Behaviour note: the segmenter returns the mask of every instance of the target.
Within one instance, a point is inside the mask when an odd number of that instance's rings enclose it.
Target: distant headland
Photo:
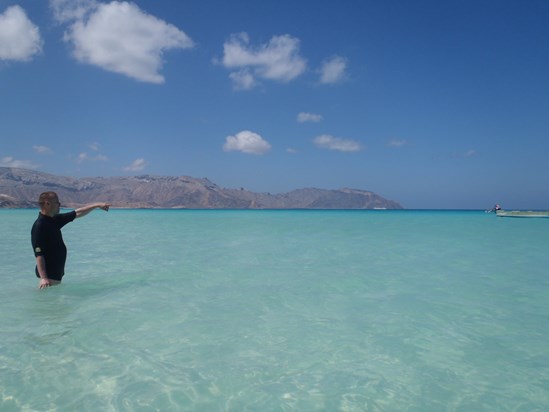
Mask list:
[[[223,188],[205,178],[142,175],[127,177],[104,177],[76,178],[60,176],[26,169],[0,167],[0,208],[36,208],[39,194],[45,191],[56,191],[65,207],[75,207],[99,200],[110,202],[113,207],[124,208],[224,209],[403,209],[400,204],[370,191],[346,188],[335,190],[308,188],[294,190],[287,193],[276,194],[252,192],[244,189],[233,189]]]

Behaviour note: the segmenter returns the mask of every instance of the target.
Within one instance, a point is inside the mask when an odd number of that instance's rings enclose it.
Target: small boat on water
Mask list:
[[[500,217],[520,217],[541,218],[549,218],[549,211],[534,211],[512,210],[506,210],[500,209],[495,211],[496,215]]]

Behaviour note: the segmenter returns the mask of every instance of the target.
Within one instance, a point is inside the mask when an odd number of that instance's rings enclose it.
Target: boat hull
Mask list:
[[[496,215],[500,217],[510,217],[531,218],[549,218],[549,211],[521,211],[501,210],[497,210]]]

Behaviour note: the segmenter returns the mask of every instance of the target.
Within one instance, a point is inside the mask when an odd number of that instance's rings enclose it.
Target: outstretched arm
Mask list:
[[[78,208],[75,210],[76,214],[76,218],[79,218],[85,216],[95,209],[99,208],[105,211],[108,211],[110,207],[110,204],[106,203],[93,203],[95,204],[91,204]]]

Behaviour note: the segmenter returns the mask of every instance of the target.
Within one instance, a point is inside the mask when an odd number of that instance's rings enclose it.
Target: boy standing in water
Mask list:
[[[99,208],[105,211],[109,210],[110,204],[106,203],[96,203],[87,205],[67,213],[59,213],[60,209],[60,204],[58,196],[55,192],[44,192],[39,196],[40,213],[31,230],[31,241],[36,260],[35,274],[40,280],[39,287],[40,289],[59,284],[64,276],[64,270],[67,254],[67,250],[62,237],[61,228],[76,218],[83,217],[95,209]]]

